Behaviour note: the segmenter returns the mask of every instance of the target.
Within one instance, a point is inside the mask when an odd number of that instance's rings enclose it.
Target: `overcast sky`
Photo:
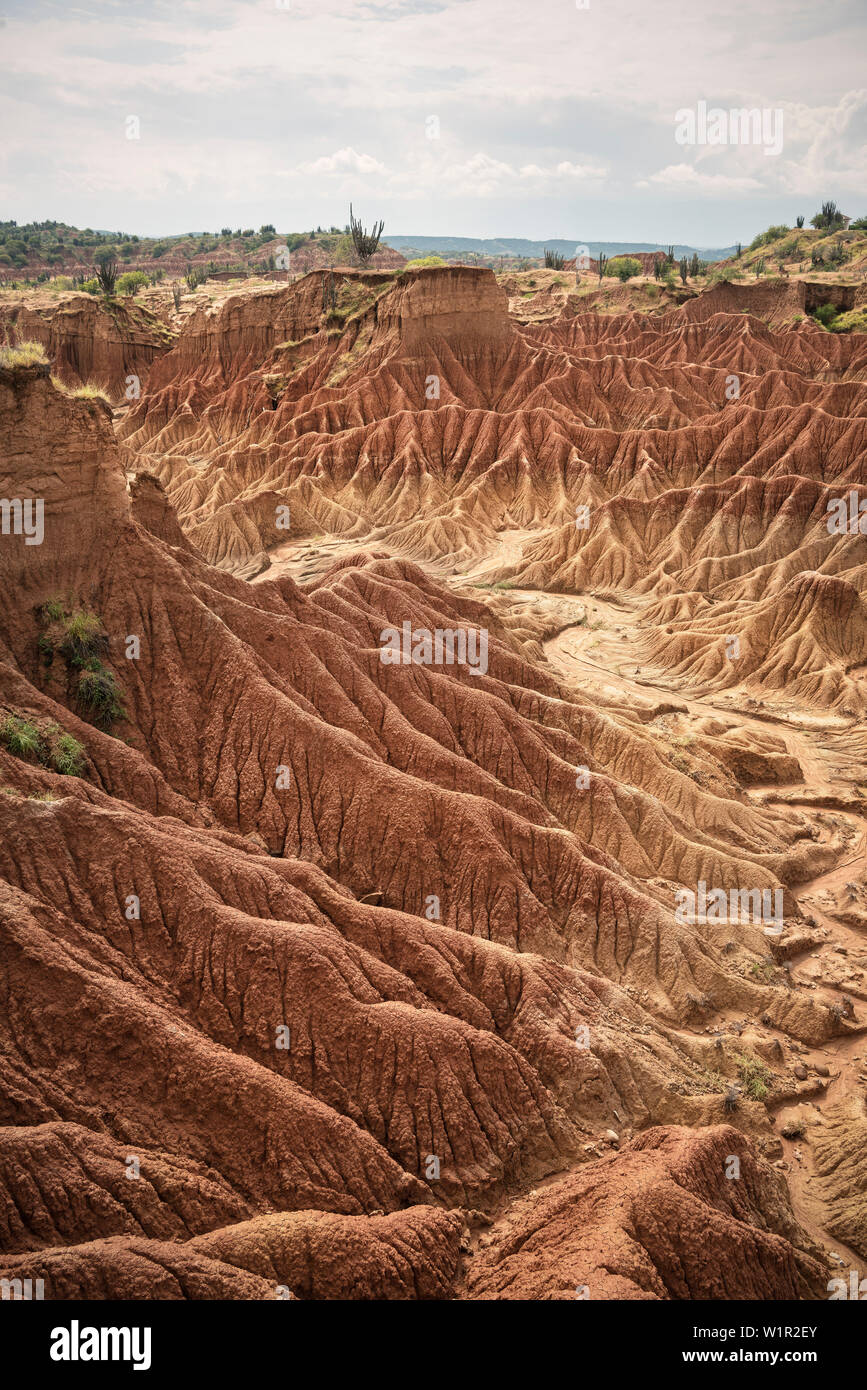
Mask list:
[[[366,222],[382,215],[389,233],[559,237],[725,245],[803,212],[808,219],[828,196],[852,216],[867,214],[867,5],[864,0],[579,0],[456,0],[97,0],[80,6],[37,0],[0,0],[0,216],[19,220],[54,218],[82,226],[154,234],[274,223],[281,232],[347,222],[349,199]],[[750,106],[783,114],[783,150],[767,155],[762,145],[677,143],[675,114],[703,103],[725,110]]]

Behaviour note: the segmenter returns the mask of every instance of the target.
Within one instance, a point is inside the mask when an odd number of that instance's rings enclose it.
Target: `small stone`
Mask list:
[[[805,1066],[799,1063],[794,1069],[794,1074],[797,1079],[802,1081],[807,1079],[808,1074]]]

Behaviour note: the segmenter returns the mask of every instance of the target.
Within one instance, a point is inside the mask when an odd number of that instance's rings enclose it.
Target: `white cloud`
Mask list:
[[[323,156],[314,161],[298,165],[298,172],[305,174],[343,174],[348,173],[371,174],[386,174],[386,166],[378,160],[367,154],[360,154],[351,147],[345,147],[329,156]]]
[[[768,223],[771,198],[779,221],[831,196],[856,215],[867,180],[867,94],[863,86],[864,12],[851,0],[825,0],[820,10],[782,0],[728,0],[725,8],[683,7],[679,0],[603,0],[580,12],[570,0],[546,0],[537,16],[522,0],[298,0],[283,11],[270,0],[152,0],[145,7],[90,0],[86,8],[64,9],[51,0],[30,0],[3,28],[4,97],[0,94],[1,162],[5,184],[18,183],[6,216],[68,218],[84,224],[148,231],[277,220],[283,230],[345,219],[344,203],[363,192],[395,231],[511,232],[542,237],[559,230],[578,239],[733,241]],[[719,107],[766,107],[785,110],[785,151],[772,160],[759,151],[698,148],[686,154],[674,142],[674,112],[702,100]],[[123,140],[123,120],[131,112],[142,117],[140,144]],[[438,117],[440,139],[426,139],[426,120]],[[677,194],[678,224],[670,222],[672,194]],[[677,52],[672,60],[671,33],[676,24]]]
[[[655,185],[684,192],[693,191],[711,195],[716,194],[724,196],[762,189],[763,184],[759,179],[749,176],[736,176],[705,173],[688,164],[681,163],[674,165],[670,165],[642,180],[637,181],[637,187],[645,188]]]

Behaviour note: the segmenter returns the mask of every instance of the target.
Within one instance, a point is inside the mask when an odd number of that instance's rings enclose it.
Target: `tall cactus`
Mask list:
[[[350,206],[350,230],[356,255],[361,263],[366,266],[377,249],[384,225],[383,220],[375,224],[369,233],[354,216],[351,204]]]

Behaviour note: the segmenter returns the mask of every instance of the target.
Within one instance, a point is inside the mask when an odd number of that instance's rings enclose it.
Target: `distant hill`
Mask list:
[[[64,275],[76,283],[91,276],[101,255],[115,259],[122,271],[140,270],[155,278],[179,278],[195,267],[215,273],[244,275],[279,272],[286,264],[277,260],[288,247],[292,274],[333,265],[351,265],[354,260],[349,230],[334,227],[307,232],[278,233],[273,224],[266,224],[257,231],[251,228],[171,235],[156,238],[118,232],[83,229],[54,221],[18,225],[15,221],[0,221],[0,284],[15,281],[41,282]],[[371,261],[373,269],[400,269],[405,260],[399,252],[383,243]]]
[[[436,253],[446,259],[474,256],[487,259],[496,257],[537,259],[542,257],[546,248],[570,258],[575,256],[576,246],[587,246],[591,257],[597,258],[601,252],[609,256],[641,252],[667,251],[668,247],[662,244],[597,241],[583,241],[579,238],[573,239],[553,238],[543,241],[515,238],[477,238],[442,236],[402,235],[387,235],[384,240],[409,259]],[[735,251],[735,247],[707,248],[678,244],[674,248],[674,254],[678,259],[684,256],[691,257],[695,251],[704,261],[717,261],[729,258]]]

